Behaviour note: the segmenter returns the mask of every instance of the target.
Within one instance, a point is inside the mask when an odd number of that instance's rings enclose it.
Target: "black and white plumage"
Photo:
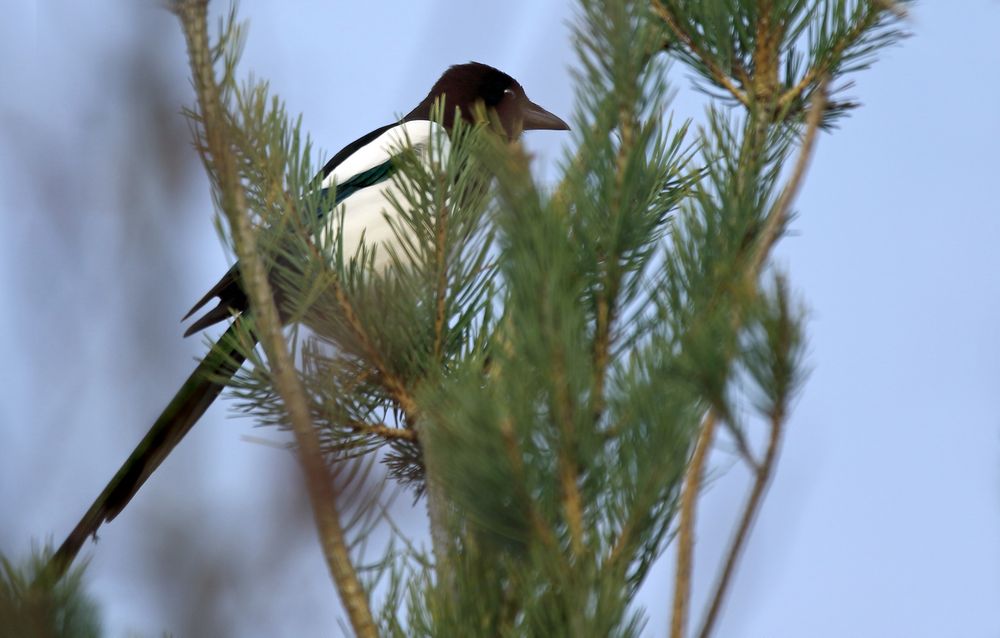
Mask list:
[[[381,127],[352,142],[332,157],[322,169],[322,188],[336,188],[335,202],[343,214],[342,239],[345,253],[352,254],[363,239],[375,249],[375,267],[378,271],[389,262],[389,245],[395,239],[389,219],[395,212],[389,198],[390,192],[400,199],[401,194],[392,177],[396,170],[395,157],[406,146],[427,160],[432,136],[447,153],[447,133],[452,125],[457,110],[466,122],[474,122],[477,103],[493,112],[504,136],[515,140],[523,130],[569,130],[565,122],[528,99],[522,86],[510,76],[488,65],[473,62],[450,67],[434,85],[426,97],[399,122]],[[217,296],[220,303],[190,325],[185,337],[248,309],[248,301],[238,283],[238,267],[234,266],[186,315],[185,320]],[[431,120],[431,110],[436,100],[443,96],[445,101],[442,122],[443,128]],[[336,232],[336,215],[328,215],[328,232]]]
[[[362,238],[378,247],[376,269],[387,265],[385,244],[395,238],[388,221],[394,210],[386,196],[393,187],[394,155],[405,143],[418,153],[425,152],[431,135],[446,134],[452,127],[456,111],[468,122],[473,122],[479,104],[492,114],[500,134],[515,140],[522,131],[535,129],[568,130],[564,121],[529,100],[520,84],[505,73],[476,62],[450,67],[433,86],[425,98],[399,122],[384,126],[352,142],[334,156],[321,170],[323,188],[336,187],[335,209],[343,213],[343,247],[352,253]],[[152,473],[193,426],[226,386],[219,379],[233,376],[243,362],[243,350],[236,346],[233,338],[238,332],[238,318],[219,340],[178,391],[140,443],[53,556],[48,571],[57,578],[69,567],[88,536],[95,535],[100,525],[118,515]],[[191,309],[185,320],[216,297],[220,303],[191,324],[186,336],[248,310],[248,301],[240,286],[238,263]],[[445,101],[442,126],[431,123],[431,107],[441,97]],[[337,218],[327,213],[329,220]]]

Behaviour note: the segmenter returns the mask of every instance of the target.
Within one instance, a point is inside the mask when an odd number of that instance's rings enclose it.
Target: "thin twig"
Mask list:
[[[724,565],[718,577],[710,605],[698,633],[699,638],[708,638],[712,632],[737,563],[748,539],[750,529],[754,521],[769,483],[777,457],[785,418],[784,409],[780,407],[772,414],[769,441],[764,460],[755,474],[754,484],[743,510],[743,514],[730,545]]]
[[[772,415],[769,442],[764,459],[755,472],[755,481],[716,584],[711,602],[698,635],[702,638],[710,637],[737,563],[748,538],[750,529],[758,511],[770,479],[779,449],[785,414],[784,407],[778,406]],[[748,274],[756,280],[787,218],[792,202],[800,187],[812,154],[827,98],[826,88],[827,82],[824,78],[813,98],[807,121],[802,147],[791,176],[767,219]],[[682,511],[681,534],[685,531]]]
[[[696,505],[707,459],[713,442],[717,419],[714,410],[709,410],[701,427],[692,456],[687,468],[681,493],[681,500],[677,559],[676,564],[670,638],[680,638],[684,637],[690,603],[691,577],[693,558]]]
[[[417,432],[413,429],[389,426],[382,424],[369,424],[352,421],[346,424],[350,429],[357,433],[376,436],[389,440],[398,440],[417,441],[418,437]]]
[[[752,278],[756,279],[788,218],[791,205],[800,188],[814,148],[817,135],[827,103],[827,85],[828,81],[825,77],[820,83],[818,90],[814,93],[807,119],[805,134],[799,156],[789,180],[766,220],[748,273]]]
[[[877,20],[881,10],[891,10],[886,3],[878,2],[884,7],[867,14],[864,19],[860,20],[842,37],[837,41],[826,56],[808,69],[794,86],[783,93],[777,101],[775,111],[780,112],[785,109],[805,91],[807,87],[818,81],[831,71],[831,62],[842,54],[844,50],[864,34]]]
[[[747,465],[756,473],[760,470],[760,464],[755,457],[743,432],[734,424],[727,421],[725,424],[727,430],[732,437],[736,445],[739,454]]]
[[[309,495],[325,557],[356,635],[375,638],[377,633],[367,598],[350,558],[336,505],[337,499],[322,453],[320,440],[312,425],[305,393],[298,378],[282,332],[280,319],[269,284],[265,267],[257,252],[255,231],[251,226],[243,189],[228,139],[227,124],[215,77],[207,30],[207,0],[179,0],[173,5],[185,32],[195,88],[203,118],[202,122],[212,167],[216,173],[222,206],[230,225],[241,268],[242,280],[254,311],[258,336],[272,366],[275,385],[285,405],[299,448]]]
[[[437,571],[440,582],[446,583],[450,589],[454,584],[454,576],[450,559],[453,540],[450,534],[448,517],[449,513],[449,506],[446,492],[440,480],[435,474],[435,463],[425,462],[425,477],[428,515]],[[448,272],[447,253],[447,237],[449,218],[449,208],[447,202],[441,202],[435,216],[435,256],[436,278],[433,355],[436,362],[441,365],[446,324]],[[438,189],[445,187],[446,176],[437,174]],[[425,444],[424,453],[428,460],[434,456],[429,444]]]
[[[450,549],[452,540],[449,532],[447,495],[440,481],[434,474],[434,463],[425,462],[426,503],[437,572],[441,582],[452,586],[454,579],[450,565]],[[436,277],[433,355],[435,360],[440,362],[443,348],[446,314],[447,290],[447,276],[446,249],[448,214],[447,205],[442,204],[438,209],[435,219],[435,255]],[[425,456],[429,458],[433,455],[433,451],[425,445]]]
[[[593,380],[591,392],[591,409],[595,428],[599,425],[605,409],[605,388],[611,355],[613,328],[618,317],[618,293],[621,285],[622,273],[619,267],[620,253],[613,251],[601,259],[605,267],[595,303],[595,329],[593,347]],[[620,139],[616,154],[614,182],[615,188],[609,212],[612,220],[621,218],[621,197],[629,155],[633,152],[635,133],[634,113],[623,102],[618,109],[618,128]],[[618,232],[611,234],[613,248],[617,248]]]
[[[435,217],[435,255],[437,278],[435,295],[434,348],[433,353],[436,361],[440,361],[443,346],[446,312],[448,273],[446,257],[447,228],[449,208],[444,202],[438,209],[438,213]],[[439,176],[439,181],[445,177]]]
[[[611,327],[614,320],[614,294],[606,289],[612,285],[612,274],[607,271],[617,270],[609,260],[608,269],[605,273],[605,281],[598,292],[596,301],[595,324],[592,359],[594,376],[590,395],[592,419],[596,428],[599,424],[605,410],[605,386],[608,366],[610,361],[611,339]]]

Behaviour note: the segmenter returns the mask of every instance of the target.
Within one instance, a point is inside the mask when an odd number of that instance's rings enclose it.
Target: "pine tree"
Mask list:
[[[447,148],[431,148],[432,165],[405,161],[400,246],[388,274],[373,270],[373,248],[351,252],[322,230],[315,214],[333,195],[316,184],[312,145],[264,82],[236,79],[243,31],[233,10],[210,42],[204,0],[176,0],[173,5],[185,32],[198,104],[188,112],[219,211],[219,228],[240,261],[260,348],[244,339],[245,366],[232,384],[241,408],[263,423],[291,429],[302,461],[324,554],[354,632],[361,636],[638,636],[646,622],[633,597],[671,541],[678,546],[671,636],[688,634],[694,520],[708,452],[720,435],[729,437],[755,477],[698,635],[711,635],[732,574],[775,466],[792,399],[803,381],[804,313],[785,277],[768,259],[785,232],[817,138],[858,105],[843,96],[847,76],[872,64],[879,49],[899,41],[903,3],[873,0],[747,0],[687,1],[582,0],[574,30],[577,96],[571,148],[554,187],[539,183],[524,148],[491,136],[488,112],[477,125],[456,125]],[[704,127],[672,122],[666,66],[673,59],[694,72],[697,87],[710,97]],[[384,504],[398,485],[427,500],[433,543],[427,552],[389,521]],[[377,525],[390,525],[396,540],[374,562],[364,538]],[[386,480],[373,483],[371,469],[387,465]],[[275,300],[293,321],[283,330]]]

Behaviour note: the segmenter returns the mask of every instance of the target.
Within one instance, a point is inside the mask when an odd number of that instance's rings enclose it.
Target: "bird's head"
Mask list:
[[[569,130],[569,126],[561,119],[528,99],[522,86],[509,75],[482,63],[472,62],[450,67],[437,81],[422,102],[404,117],[404,121],[429,119],[434,101],[444,95],[445,105],[443,125],[449,129],[453,122],[456,109],[460,110],[463,121],[475,123],[477,106],[485,107],[487,114],[495,114],[496,119],[509,139],[516,139],[524,130]]]

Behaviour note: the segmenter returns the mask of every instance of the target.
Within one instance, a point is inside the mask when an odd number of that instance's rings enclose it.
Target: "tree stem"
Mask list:
[[[716,413],[711,409],[706,416],[699,433],[693,453],[687,469],[681,494],[681,504],[677,558],[674,583],[674,594],[670,638],[684,638],[690,604],[691,578],[693,559],[696,506],[704,470],[713,440],[717,421]]]
[[[780,441],[783,429],[784,411],[779,410],[772,416],[768,446],[765,457],[755,474],[754,484],[743,510],[741,519],[730,545],[723,568],[718,577],[710,605],[698,633],[699,638],[708,638],[712,632],[737,563],[748,540],[750,529],[758,512],[770,480],[780,447]]]
[[[210,168],[215,174],[222,207],[229,223],[239,261],[243,285],[251,301],[257,334],[271,364],[275,386],[283,401],[296,438],[321,544],[331,573],[356,634],[368,638],[375,638],[377,633],[366,596],[351,562],[336,505],[337,499],[322,453],[320,441],[313,427],[306,398],[287,347],[265,267],[258,253],[255,230],[251,226],[244,192],[229,140],[228,124],[214,74],[211,49],[207,33],[207,0],[176,0],[174,10],[180,19],[185,33],[193,78],[203,125]]]

